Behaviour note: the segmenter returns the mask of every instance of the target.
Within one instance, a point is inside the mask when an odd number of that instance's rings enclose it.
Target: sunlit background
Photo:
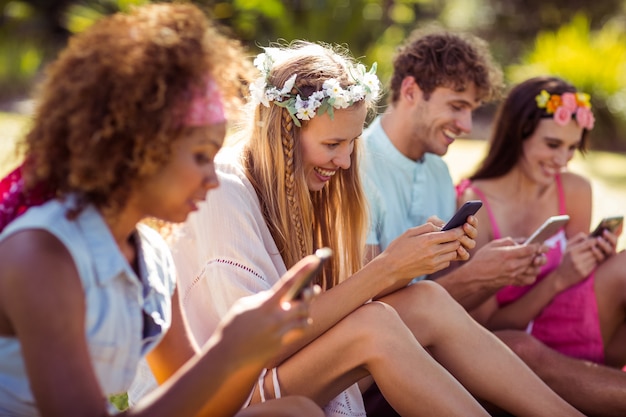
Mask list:
[[[473,33],[485,39],[504,71],[508,86],[535,75],[546,74],[561,76],[592,96],[592,103],[597,122],[591,136],[593,152],[577,166],[595,182],[594,219],[604,213],[626,213],[626,0],[299,0],[257,0],[193,1],[221,23],[232,36],[239,39],[249,48],[251,55],[258,52],[258,48],[277,40],[305,39],[346,45],[356,57],[368,64],[377,61],[381,80],[386,83],[390,73],[391,59],[396,47],[414,28],[432,24]],[[65,44],[69,36],[85,29],[101,16],[149,2],[144,0],[0,0],[0,175],[16,161],[8,150],[27,124],[22,114],[31,111],[33,86],[45,66]],[[495,105],[489,105],[476,112],[472,139],[487,139]],[[454,175],[463,175],[456,163],[451,167]],[[455,155],[465,148],[454,145]]]

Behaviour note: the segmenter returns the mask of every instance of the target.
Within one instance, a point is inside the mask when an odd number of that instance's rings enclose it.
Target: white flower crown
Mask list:
[[[285,83],[281,89],[268,84],[269,75],[274,63],[274,56],[278,53],[276,48],[265,48],[265,52],[258,55],[254,60],[254,64],[262,74],[255,82],[250,85],[251,100],[254,105],[262,104],[267,108],[273,101],[276,105],[286,108],[297,126],[301,126],[300,120],[309,120],[317,115],[321,115],[327,112],[332,119],[334,115],[333,109],[342,109],[364,99],[369,101],[376,100],[380,91],[380,83],[378,77],[375,75],[377,64],[373,64],[368,73],[364,65],[358,64],[350,68],[350,75],[355,83],[344,90],[337,79],[329,79],[324,82],[321,91],[316,91],[306,98],[302,98],[300,94],[291,92],[295,84],[297,74],[293,74]]]

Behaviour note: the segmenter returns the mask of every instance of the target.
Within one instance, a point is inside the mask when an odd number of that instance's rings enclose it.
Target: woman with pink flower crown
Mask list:
[[[523,329],[557,351],[568,356],[620,368],[626,364],[626,251],[616,253],[617,236],[621,231],[604,230],[598,237],[589,234],[592,206],[592,190],[588,180],[566,169],[576,150],[584,151],[594,122],[589,95],[578,91],[571,85],[561,79],[553,77],[538,77],[527,80],[513,88],[498,112],[488,153],[476,172],[459,186],[459,204],[472,199],[481,199],[486,207],[477,215],[481,228],[474,251],[491,240],[506,236],[528,236],[550,216],[567,214],[571,218],[564,227],[544,243],[548,246],[547,261],[534,284],[522,287],[505,287],[472,313],[474,317],[492,330]]]

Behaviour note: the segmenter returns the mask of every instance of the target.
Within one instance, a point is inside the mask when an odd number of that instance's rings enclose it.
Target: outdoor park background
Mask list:
[[[391,70],[391,59],[396,47],[413,29],[431,24],[475,34],[486,40],[496,60],[503,67],[507,87],[535,75],[546,74],[561,76],[592,96],[596,127],[591,133],[592,150],[584,157],[577,155],[569,168],[590,178],[594,188],[593,224],[605,215],[626,214],[626,0],[412,0],[195,0],[197,4],[218,22],[227,33],[243,42],[252,56],[272,41],[302,39],[346,45],[352,54],[368,65],[378,62],[378,75],[386,86]],[[144,0],[0,0],[0,176],[18,164],[20,159],[14,152],[14,144],[25,132],[33,106],[35,86],[47,64],[66,43],[71,34],[82,31],[101,16],[149,2]],[[469,173],[482,156],[496,104],[490,104],[475,113],[475,126],[470,139],[457,140],[446,157],[455,181]],[[618,248],[626,249],[626,236],[621,236]]]

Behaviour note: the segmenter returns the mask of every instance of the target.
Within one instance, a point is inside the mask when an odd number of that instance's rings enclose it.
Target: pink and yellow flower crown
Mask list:
[[[594,127],[595,119],[591,110],[590,95],[582,92],[567,92],[560,95],[556,94],[549,94],[546,90],[542,90],[535,98],[538,107],[545,110],[548,117],[553,117],[554,121],[561,126],[565,126],[574,116],[579,126],[585,129],[590,130]]]

